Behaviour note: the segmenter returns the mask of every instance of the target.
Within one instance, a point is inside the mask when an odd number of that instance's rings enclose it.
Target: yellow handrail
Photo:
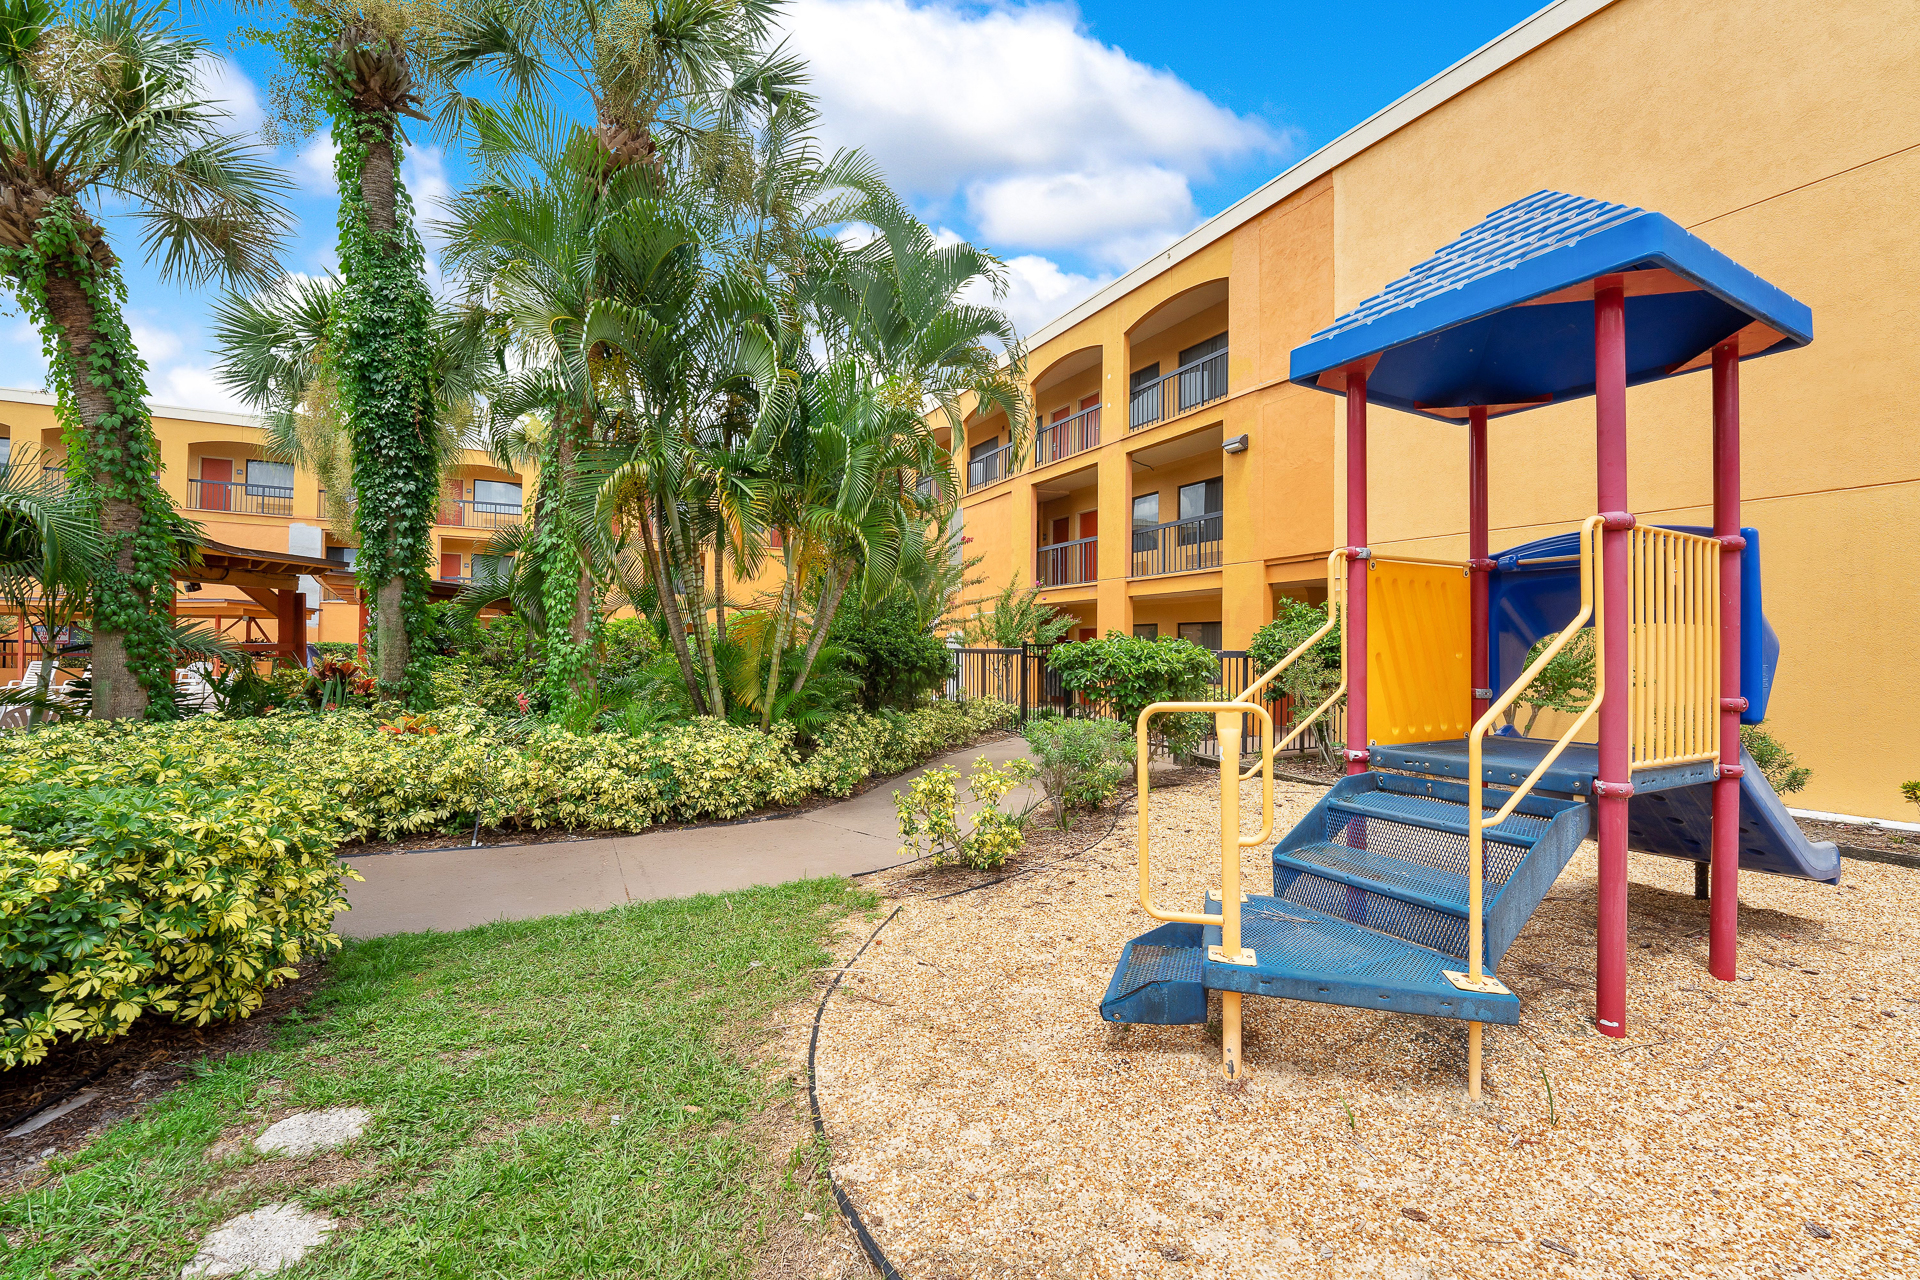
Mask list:
[[[1208,950],[1208,958],[1216,963],[1252,966],[1256,955],[1241,945],[1240,849],[1262,843],[1270,836],[1273,821],[1272,720],[1264,706],[1235,702],[1167,702],[1152,704],[1141,712],[1136,722],[1139,885],[1139,905],[1150,917],[1165,921],[1221,926],[1221,944]],[[1219,915],[1168,911],[1154,905],[1151,895],[1149,832],[1150,823],[1149,724],[1156,713],[1214,712],[1215,732],[1220,745],[1221,911]],[[1265,815],[1262,832],[1249,840],[1239,833],[1239,751],[1243,716],[1251,714],[1260,720],[1265,772],[1263,791]],[[1221,1002],[1223,1070],[1229,1080],[1241,1076],[1241,993],[1223,990]]]
[[[1228,753],[1225,743],[1240,741],[1240,716],[1253,714],[1260,720],[1263,744],[1271,741],[1272,718],[1262,705],[1233,702],[1163,702],[1150,705],[1139,714],[1136,727],[1136,773],[1138,825],[1139,904],[1150,917],[1164,921],[1223,925],[1224,945],[1230,954],[1238,950],[1239,927],[1238,848],[1263,844],[1272,832],[1274,783],[1270,752],[1267,756],[1263,793],[1266,816],[1262,831],[1254,837],[1241,837],[1238,827],[1238,752]],[[1152,717],[1163,713],[1214,712],[1216,732],[1222,745],[1222,884],[1223,916],[1169,911],[1155,905],[1151,899],[1149,839],[1150,807],[1148,726]],[[1229,852],[1228,835],[1234,840]]]
[[[1600,532],[1604,520],[1596,514],[1583,523],[1581,533],[1580,611],[1489,707],[1468,733],[1468,819],[1469,965],[1465,989],[1491,990],[1483,971],[1484,943],[1484,828],[1504,822],[1600,707],[1606,694],[1604,661],[1596,660],[1593,698],[1488,823],[1484,811],[1483,745],[1487,731],[1591,618],[1598,633],[1604,633],[1604,598],[1599,586],[1602,563]],[[1469,1046],[1469,1096],[1475,1100],[1479,1098],[1481,1023],[1471,1022]]]
[[[1235,701],[1250,702],[1257,693],[1339,624],[1344,608],[1346,548],[1331,552],[1328,558],[1328,617],[1326,622],[1259,678],[1236,696]],[[1329,697],[1305,718],[1299,721],[1283,739],[1270,743],[1263,749],[1262,760],[1240,777],[1243,782],[1264,766],[1271,772],[1273,755],[1284,749],[1344,697],[1347,687],[1344,645],[1341,647],[1340,681]],[[1268,823],[1273,819],[1269,810]]]

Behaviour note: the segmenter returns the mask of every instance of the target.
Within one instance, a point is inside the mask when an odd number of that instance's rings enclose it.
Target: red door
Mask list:
[[[231,459],[203,458],[200,465],[199,509],[213,511],[232,511],[233,507],[231,499],[233,474],[233,463]]]
[[[1095,395],[1084,398],[1080,403],[1079,408],[1082,412],[1091,409],[1100,403],[1099,395]]]
[[[1051,543],[1057,544],[1068,540],[1069,519],[1065,517],[1053,519],[1051,527]]]
[[[440,566],[439,577],[443,580],[456,580],[461,577],[462,559],[460,553],[443,552],[440,557]]]
[[[464,482],[457,479],[446,481],[438,520],[439,524],[459,527],[469,523],[462,518],[466,509],[463,504],[464,492]]]
[[[1077,550],[1080,560],[1078,582],[1092,582],[1097,579],[1097,542],[1085,542]],[[1079,538],[1084,539],[1097,538],[1097,510],[1090,510],[1079,514]]]

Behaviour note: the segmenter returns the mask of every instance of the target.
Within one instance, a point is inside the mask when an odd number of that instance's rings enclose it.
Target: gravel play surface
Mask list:
[[[1506,1276],[1877,1277],[1918,1274],[1915,1085],[1920,1082],[1920,871],[1849,860],[1841,888],[1758,875],[1742,877],[1740,982],[1718,983],[1706,973],[1706,903],[1693,901],[1690,864],[1636,854],[1631,859],[1629,1037],[1614,1041],[1592,1030],[1594,849],[1578,853],[1499,969],[1524,1003],[1518,1028],[1487,1027],[1486,1103],[1466,1103],[1464,1023],[1247,997],[1245,1043],[1251,1079],[1233,1087],[1220,1080],[1216,1029],[1108,1026],[1096,1010],[1123,943],[1153,924],[1134,907],[1134,819],[1130,804],[1112,835],[1084,855],[1057,861],[1105,832],[1110,814],[1081,823],[1078,842],[1051,842],[1033,875],[939,902],[934,879],[896,871],[874,886],[903,904],[828,1007],[819,1056],[819,1091],[838,1176],[903,1276],[1475,1277]],[[1156,899],[1188,909],[1218,880],[1217,782],[1154,791]],[[1276,831],[1283,833],[1322,791],[1282,783]],[[1257,893],[1272,883],[1264,850],[1246,850],[1242,882]],[[1249,783],[1241,804],[1251,831],[1259,799]]]

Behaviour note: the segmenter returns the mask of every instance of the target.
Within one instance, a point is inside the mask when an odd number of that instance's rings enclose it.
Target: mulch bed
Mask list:
[[[155,1017],[141,1018],[127,1035],[111,1041],[65,1042],[37,1064],[0,1072],[0,1193],[33,1184],[49,1158],[79,1149],[110,1124],[139,1112],[192,1073],[198,1063],[268,1047],[282,1018],[297,1012],[322,981],[324,961],[302,962],[298,977],[268,992],[261,1010],[246,1020],[195,1027]],[[4,1137],[39,1114],[90,1093],[94,1095],[82,1105],[25,1135]]]
[[[1694,901],[1686,863],[1634,854],[1630,890],[1630,1040],[1603,1038],[1591,1027],[1595,856],[1583,846],[1500,970],[1523,998],[1520,1026],[1487,1028],[1487,1102],[1470,1107],[1463,1098],[1464,1029],[1458,1023],[1283,1001],[1247,1001],[1248,1079],[1226,1084],[1208,1027],[1109,1027],[1096,1010],[1121,945],[1150,924],[1138,911],[1132,808],[1056,848],[1038,840],[1013,875],[960,897],[961,876],[894,871],[868,881],[898,912],[850,970],[824,1017],[817,1078],[835,1175],[896,1267],[913,1277],[1128,1276],[1474,1277],[1915,1274],[1913,1159],[1920,1146],[1910,1095],[1920,1077],[1920,965],[1909,940],[1920,880],[1895,865],[1851,864],[1839,888],[1769,876],[1743,877],[1739,982],[1715,982],[1706,975],[1707,904]],[[1218,880],[1217,781],[1153,792],[1155,898],[1192,904]],[[1283,831],[1325,792],[1283,785],[1278,825]],[[1242,883],[1259,890],[1265,848],[1245,850]],[[1257,791],[1248,783],[1241,802],[1250,821]]]

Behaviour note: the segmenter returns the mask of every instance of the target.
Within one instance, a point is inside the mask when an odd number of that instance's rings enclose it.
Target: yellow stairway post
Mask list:
[[[1241,741],[1242,714],[1239,710],[1215,712],[1215,729],[1220,758],[1221,802],[1220,822],[1222,867],[1222,951],[1226,957],[1236,958],[1241,955],[1239,792],[1239,749]],[[1238,1080],[1242,1073],[1242,994],[1234,991],[1222,991],[1222,1027],[1223,1075],[1229,1080]]]

